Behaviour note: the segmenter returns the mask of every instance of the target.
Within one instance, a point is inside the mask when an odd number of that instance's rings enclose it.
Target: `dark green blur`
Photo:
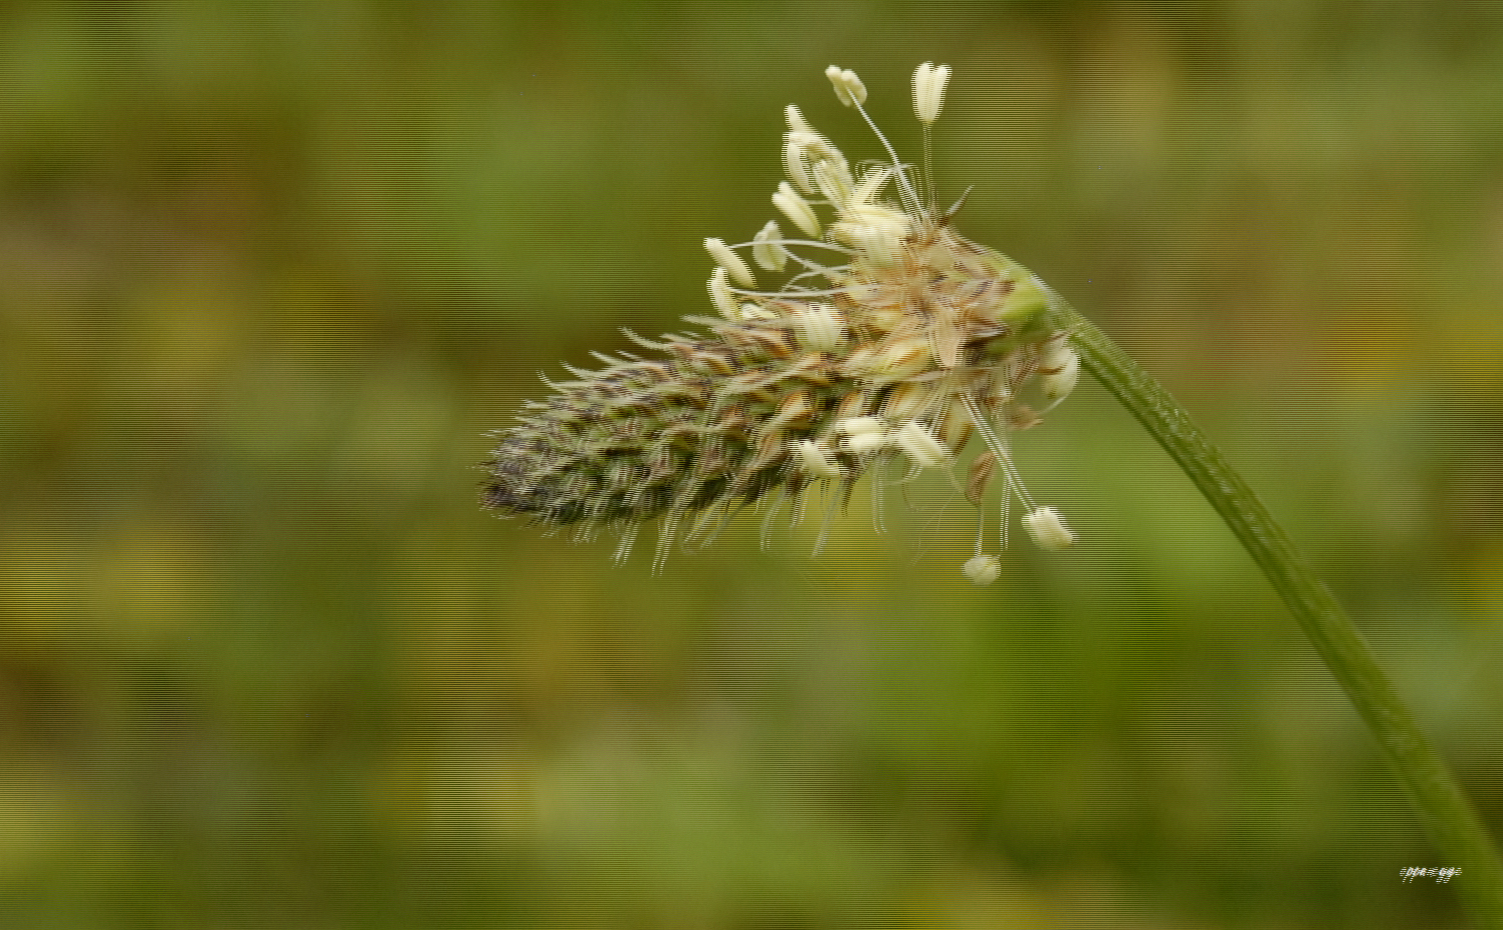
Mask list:
[[[967,235],[1024,263],[1112,333],[1192,411],[1325,574],[1496,834],[1503,831],[1503,42],[1503,4],[1392,2],[520,4],[389,2],[13,3],[0,5],[0,927],[575,928],[1462,927],[1453,886],[1399,876],[1404,867],[1443,867],[1357,718],[1254,565],[1169,459],[1091,382],[1017,441],[1020,470],[1082,537],[1074,551],[1039,553],[1018,532],[994,587],[975,589],[958,572],[975,538],[975,511],[935,476],[887,493],[888,533],[874,534],[864,486],[814,561],[819,509],[759,550],[757,513],[651,576],[652,530],[619,568],[611,536],[580,544],[480,512],[475,499],[487,437],[569,364],[709,311],[704,236],[744,242],[771,216],[787,102],[856,160],[881,150],[821,74],[833,62],[862,75],[873,115],[906,157],[922,153],[907,80],[923,60],[956,68],[933,147],[941,200],[976,186],[957,223]]]

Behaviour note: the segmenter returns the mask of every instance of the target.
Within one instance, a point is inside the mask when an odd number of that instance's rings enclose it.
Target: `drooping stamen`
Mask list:
[[[1006,443],[994,429],[989,419],[985,415],[973,394],[965,392],[960,395],[975,426],[990,450],[995,453],[1012,490],[1031,511],[1037,508],[1025,487],[1013,461]]]
[[[862,116],[884,147],[890,158],[899,183],[905,208],[916,215],[922,211],[922,205],[907,178],[904,166],[899,159],[891,145],[862,106],[858,102],[854,107]]]
[[[1034,540],[1042,549],[1054,551],[1070,547],[1075,541],[1075,536],[1064,524],[1058,512],[1051,507],[1041,507],[1035,509],[1025,517],[1023,522]]]

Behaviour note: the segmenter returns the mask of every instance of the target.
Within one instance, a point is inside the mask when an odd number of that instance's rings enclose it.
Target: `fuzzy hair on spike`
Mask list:
[[[790,105],[782,160],[790,180],[778,183],[773,205],[808,238],[786,237],[775,221],[738,246],[716,237],[703,240],[714,266],[706,288],[715,314],[685,317],[702,332],[649,339],[625,332],[654,358],[594,354],[604,367],[590,372],[564,365],[575,380],[554,384],[548,400],[528,402],[512,427],[499,431],[483,485],[482,502],[501,516],[523,516],[551,530],[574,526],[582,539],[609,528],[620,535],[616,559],[626,559],[641,524],[661,519],[653,566],[658,569],[685,526],[684,542],[715,533],[740,508],[770,500],[762,536],[785,498],[798,516],[811,489],[843,504],[862,477],[873,477],[874,516],[879,522],[883,467],[942,471],[980,509],[994,474],[999,480],[1004,541],[1010,500],[1020,501],[1028,534],[1045,549],[1059,550],[1076,541],[1055,510],[1033,501],[1012,458],[1009,434],[1033,425],[1073,389],[1080,368],[1067,331],[1056,325],[1048,288],[1023,266],[958,234],[952,211],[936,212],[927,154],[922,171],[900,160],[863,107],[867,90],[853,72],[832,67],[826,72],[841,102],[856,109],[875,133],[888,159],[851,161]],[[950,68],[925,63],[914,75],[915,110],[926,131],[938,119]],[[961,572],[980,585],[998,578],[998,559],[979,550]],[[986,445],[962,489],[953,472],[973,434]],[[782,283],[759,290],[744,254]],[[1026,389],[1045,406],[1037,411],[1020,400]]]

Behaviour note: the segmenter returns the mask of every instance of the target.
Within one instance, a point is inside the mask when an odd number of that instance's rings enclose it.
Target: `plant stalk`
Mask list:
[[[1503,864],[1475,809],[1461,791],[1445,763],[1423,735],[1359,631],[1326,586],[1317,577],[1254,492],[1162,386],[1096,326],[1055,295],[1050,294],[1060,328],[1070,332],[1083,366],[1121,402],[1183,469],[1242,542],[1289,608],[1367,725],[1402,782],[1429,837],[1446,861],[1438,865],[1462,869],[1453,879],[1463,903],[1479,927],[1503,930]]]

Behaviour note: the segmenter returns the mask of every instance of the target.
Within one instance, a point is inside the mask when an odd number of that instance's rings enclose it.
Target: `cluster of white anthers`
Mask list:
[[[709,334],[671,334],[656,342],[627,334],[659,358],[598,356],[607,366],[594,372],[574,368],[546,402],[528,401],[513,427],[500,432],[483,490],[486,506],[558,529],[573,526],[583,539],[604,527],[623,530],[618,557],[624,559],[641,524],[661,518],[656,567],[670,549],[683,516],[698,514],[684,541],[716,534],[734,512],[770,500],[763,534],[785,499],[799,515],[812,484],[832,489],[825,521],[862,476],[872,476],[873,517],[880,529],[883,465],[906,462],[910,479],[928,470],[942,471],[957,486],[956,457],[975,433],[987,448],[970,462],[963,495],[979,509],[993,475],[1002,477],[1000,544],[1006,546],[1009,502],[1020,501],[1028,534],[1044,549],[1063,549],[1075,540],[1055,509],[1036,505],[1020,478],[1008,445],[1009,432],[1027,428],[1072,391],[1080,363],[1054,313],[1052,292],[1017,262],[962,237],[951,222],[958,207],[937,211],[928,167],[929,131],[942,109],[950,68],[925,64],[913,76],[913,107],[924,127],[925,169],[904,165],[864,111],[867,89],[852,71],[832,67],[826,72],[841,103],[858,110],[886,149],[886,159],[854,164],[789,105],[782,154],[787,176],[772,196],[773,206],[803,235],[789,238],[774,220],[739,246],[708,238],[704,245],[717,265],[707,286],[719,318],[690,317]],[[983,526],[978,525],[975,557],[963,565],[964,576],[984,585],[1000,576],[999,559],[982,551]],[[780,287],[759,290],[754,265],[765,274],[787,274]]]
[[[974,429],[989,448],[972,466],[968,496],[977,504],[988,478],[999,466],[1004,476],[1001,545],[1006,546],[1007,504],[1014,495],[1026,507],[1023,525],[1040,548],[1058,551],[1076,540],[1054,508],[1035,505],[1014,467],[1006,439],[1007,432],[1038,421],[1033,411],[1014,407],[1014,390],[1032,378],[1049,407],[1069,394],[1079,377],[1079,362],[1066,333],[1037,330],[1051,292],[1021,266],[959,237],[949,225],[954,211],[935,211],[927,161],[930,127],[940,115],[951,68],[925,63],[913,75],[913,104],[925,134],[924,194],[865,111],[866,88],[854,72],[832,66],[825,71],[841,104],[858,110],[886,149],[888,160],[852,165],[838,148],[811,127],[796,106],[788,105],[782,154],[787,176],[770,199],[780,213],[808,238],[786,238],[776,221],[769,221],[751,241],[734,247],[715,237],[703,243],[716,266],[707,286],[718,313],[733,323],[782,322],[806,351],[861,356],[840,370],[854,373],[852,391],[869,399],[839,406],[858,415],[836,416],[809,438],[788,440],[789,462],[808,481],[847,478],[879,456],[904,456],[914,470],[949,468]],[[978,526],[976,556],[963,565],[963,574],[977,584],[989,584],[1001,574],[998,557],[984,553]],[[748,250],[756,266],[780,274],[793,260],[798,272],[778,291],[758,291],[754,271],[736,250]],[[841,260],[833,264],[802,257],[792,249],[818,249]],[[889,183],[897,188],[898,204],[882,197]],[[817,206],[831,210],[834,219],[823,224]]]

